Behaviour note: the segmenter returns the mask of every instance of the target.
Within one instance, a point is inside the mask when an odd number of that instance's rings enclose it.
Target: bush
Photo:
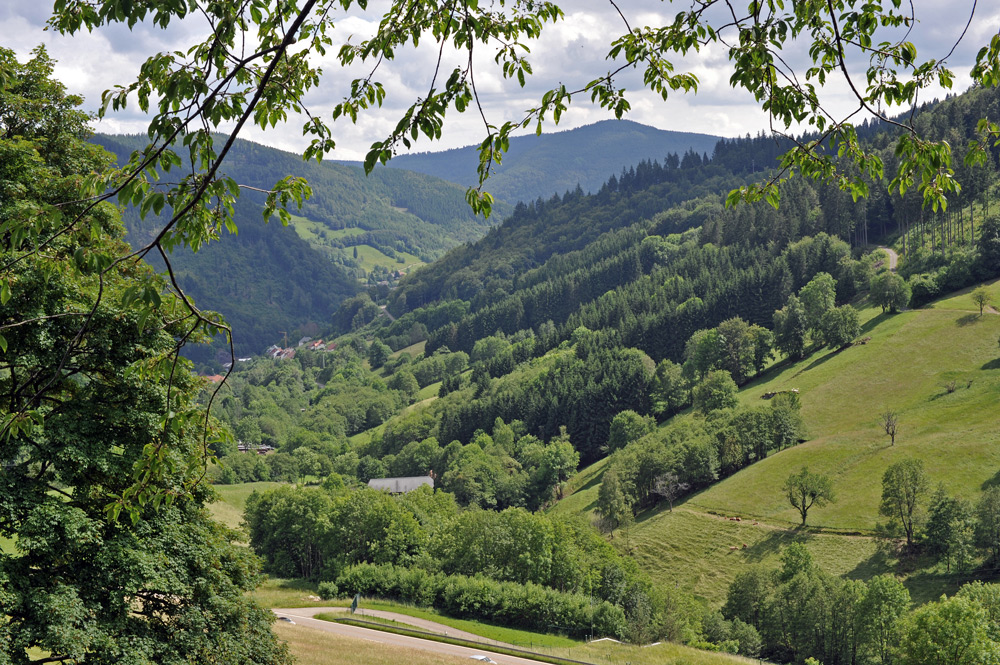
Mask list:
[[[318,595],[324,600],[331,600],[340,597],[340,592],[336,583],[332,581],[319,583],[318,590]]]

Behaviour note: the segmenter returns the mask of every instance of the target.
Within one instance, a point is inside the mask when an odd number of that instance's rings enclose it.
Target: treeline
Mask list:
[[[886,574],[864,581],[838,578],[820,570],[803,544],[792,544],[782,554],[782,567],[774,571],[755,566],[736,575],[720,615],[705,617],[702,634],[707,641],[723,647],[746,632],[741,627],[750,625],[760,637],[758,653],[748,654],[786,663],[823,663],[827,665],[924,665],[938,662],[961,663],[991,663],[1000,658],[1000,586],[978,582],[966,584],[955,594],[910,611],[911,595],[900,581]]]
[[[514,508],[501,511],[460,510],[453,495],[425,487],[397,496],[366,488],[344,489],[337,476],[330,476],[321,488],[280,487],[250,495],[245,517],[252,547],[264,560],[266,570],[272,574],[319,580],[325,596],[360,593],[404,600],[468,616],[529,627],[558,629],[581,636],[589,632],[591,619],[598,634],[641,640],[662,636],[669,628],[668,599],[655,591],[631,560],[623,558],[589,524]]]

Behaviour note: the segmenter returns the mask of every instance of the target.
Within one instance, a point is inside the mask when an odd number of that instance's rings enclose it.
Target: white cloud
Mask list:
[[[200,17],[193,16],[165,31],[145,23],[131,30],[119,25],[69,37],[43,30],[47,7],[35,0],[9,0],[0,7],[0,28],[5,44],[23,58],[41,42],[59,62],[56,73],[70,91],[87,96],[89,110],[96,110],[102,90],[133,80],[143,59],[156,51],[184,48],[192,43],[204,26]],[[614,67],[606,58],[610,41],[627,30],[624,22],[608,0],[577,0],[564,3],[565,20],[548,26],[528,57],[535,71],[524,89],[499,75],[492,61],[494,53],[485,48],[477,49],[477,86],[490,123],[519,120],[548,88],[562,83],[573,90]],[[748,93],[732,89],[726,47],[714,45],[675,61],[676,71],[692,71],[700,81],[698,95],[671,94],[667,102],[642,89],[641,71],[624,71],[617,82],[629,90],[634,120],[662,128],[734,136],[766,129],[767,117]],[[377,77],[386,87],[388,95],[384,109],[363,116],[356,125],[341,120],[333,129],[338,145],[337,158],[361,159],[372,142],[387,135],[406,106],[426,93],[439,51],[427,40],[418,49],[401,49],[394,61],[383,64]],[[920,19],[908,36],[917,44],[921,57],[944,57],[961,34],[973,5],[973,0],[948,3],[918,0],[915,8]],[[358,63],[344,71],[336,61],[336,47],[315,60],[326,70],[322,84],[308,95],[306,102],[312,111],[326,118],[348,91],[350,78],[367,75],[373,63]],[[999,28],[1000,9],[979,7],[966,37],[948,61],[958,74],[954,92],[968,86],[967,72],[978,49]],[[441,142],[417,141],[416,150],[442,149],[480,142],[484,135],[483,121],[475,111],[461,115],[450,111]],[[377,0],[366,13],[354,10],[337,18],[333,41],[357,43],[375,33],[380,17],[376,5],[385,6],[386,0]],[[684,5],[619,1],[631,28],[662,24]],[[301,150],[307,141],[301,135],[302,118],[293,118],[286,125],[266,131],[250,129],[246,137],[286,149]],[[592,106],[586,95],[578,95],[559,127],[568,129],[612,116],[610,112]],[[135,107],[108,117],[98,127],[99,131],[143,132],[146,120]],[[843,85],[825,90],[830,108],[840,114],[857,106]],[[464,62],[462,55],[446,52],[440,75],[445,77]],[[792,66],[802,68],[808,56],[801,45],[786,54]],[[937,90],[927,93],[927,99],[945,92]]]

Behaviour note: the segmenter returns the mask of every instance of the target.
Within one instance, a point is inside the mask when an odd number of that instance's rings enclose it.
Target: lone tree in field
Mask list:
[[[920,515],[920,502],[929,489],[929,484],[921,460],[910,459],[898,462],[889,466],[883,476],[883,491],[879,511],[881,515],[889,518],[899,526],[905,535],[907,546],[912,547],[914,541],[915,525]]]
[[[813,506],[822,507],[830,503],[837,502],[830,478],[824,475],[809,472],[806,466],[801,468],[800,472],[791,475],[786,479],[783,489],[791,505],[799,511],[802,519],[801,525],[805,527],[808,512]]]
[[[979,307],[980,316],[982,316],[985,308],[991,304],[993,300],[992,294],[983,286],[979,286],[970,293],[971,297],[975,305]]]
[[[898,413],[891,409],[888,409],[881,414],[880,415],[880,426],[885,430],[886,435],[890,436],[891,445],[894,445],[895,437],[898,431]]]

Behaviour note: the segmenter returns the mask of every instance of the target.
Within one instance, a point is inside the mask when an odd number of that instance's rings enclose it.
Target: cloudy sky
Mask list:
[[[4,0],[0,5],[0,44],[26,57],[33,47],[43,43],[58,62],[56,74],[72,92],[86,96],[88,109],[94,110],[103,90],[133,80],[143,59],[157,51],[182,49],[201,38],[206,25],[195,19],[164,30],[141,24],[133,30],[116,26],[67,38],[43,29],[51,5],[43,0]],[[477,66],[477,83],[490,120],[494,124],[523,117],[523,110],[534,105],[547,87],[563,83],[573,90],[610,69],[605,57],[610,41],[626,28],[609,0],[570,0],[562,3],[566,19],[547,27],[540,41],[533,44],[530,59],[535,73],[524,90],[491,72],[492,57],[487,52]],[[636,74],[619,81],[633,91],[631,119],[663,129],[735,136],[767,129],[767,118],[750,96],[729,86],[730,72],[723,47],[713,47],[676,64],[678,70],[695,72],[701,83],[697,94],[674,94],[666,103],[650,93],[641,93],[641,81]],[[394,126],[404,108],[425,91],[437,50],[422,47],[402,54],[382,69],[380,78],[390,93],[384,108],[352,125],[344,121],[334,126],[338,149],[333,158],[360,159],[371,142],[383,137]],[[910,35],[922,59],[945,57],[962,34],[974,5],[973,0],[914,0],[919,23]],[[977,51],[1000,29],[1000,3],[980,2],[965,38],[948,61],[958,75],[954,90],[962,91],[970,85],[967,73]],[[363,70],[343,71],[331,57],[320,61],[326,71],[321,85],[306,102],[315,114],[326,115],[346,93],[351,79]],[[419,141],[415,150],[438,150],[480,142],[484,134],[482,120],[470,113],[461,116],[451,113],[441,142]],[[662,24],[687,5],[651,0],[616,0],[632,27]],[[353,12],[335,17],[334,41],[340,43],[350,38],[353,43],[372,34],[379,18],[376,12]],[[284,149],[301,150],[307,141],[301,137],[301,122],[293,121],[265,133],[255,129],[243,136]],[[580,96],[560,123],[559,129],[589,124],[612,116]],[[95,128],[105,132],[139,132],[145,129],[143,117],[134,109],[107,118]],[[831,108],[854,109],[843,89],[831,88],[828,92]],[[806,54],[792,52],[789,59],[802,63]]]

